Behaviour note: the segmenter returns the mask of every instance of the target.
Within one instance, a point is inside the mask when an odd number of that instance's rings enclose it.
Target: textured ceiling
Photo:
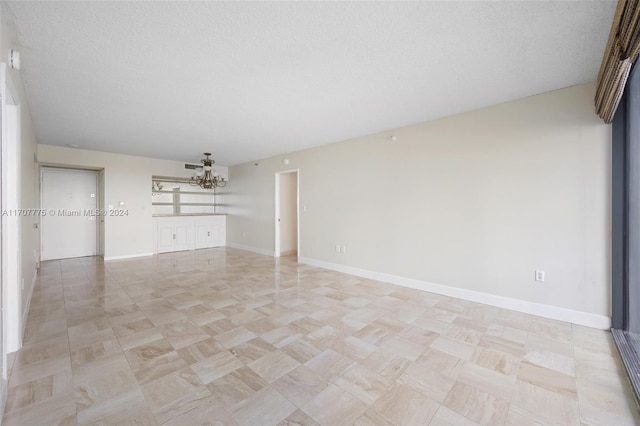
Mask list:
[[[447,2],[3,2],[3,11],[22,56],[22,75],[39,142],[57,145],[76,144],[82,148],[196,162],[204,151],[211,151],[218,164],[230,165],[382,131],[594,80],[597,74],[616,5],[614,1],[525,2],[495,1]]]

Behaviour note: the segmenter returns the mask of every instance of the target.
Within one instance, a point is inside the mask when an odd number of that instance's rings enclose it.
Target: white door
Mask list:
[[[298,255],[298,175],[297,171],[276,172],[276,242],[275,246],[276,257],[287,255]]]
[[[43,168],[41,173],[42,181],[42,209],[46,214],[42,219],[42,235],[41,258],[45,260],[70,258],[97,255],[98,222],[101,216],[91,215],[98,208],[97,185],[98,181],[96,172],[65,169]]]

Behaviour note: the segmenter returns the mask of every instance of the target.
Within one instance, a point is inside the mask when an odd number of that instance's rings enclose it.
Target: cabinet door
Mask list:
[[[157,247],[158,253],[161,253],[173,251],[174,241],[174,227],[169,224],[158,224],[157,231]]]
[[[221,224],[216,223],[210,225],[210,247],[218,247],[224,245],[224,243],[221,230],[222,226]]]
[[[181,222],[174,225],[174,235],[175,233],[174,250],[176,251],[185,250],[189,250],[193,249],[193,227],[192,223]]]
[[[197,249],[211,247],[211,238],[210,225],[202,222],[196,222],[195,227],[195,248]]]

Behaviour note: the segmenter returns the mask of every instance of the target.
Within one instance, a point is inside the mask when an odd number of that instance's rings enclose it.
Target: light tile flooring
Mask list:
[[[44,263],[32,301],[23,349],[9,359],[12,366],[4,425],[79,424],[165,424],[169,425],[238,424],[370,425],[375,424],[439,425],[508,424],[639,424],[640,419],[610,333],[377,282],[295,263],[295,259],[275,259],[238,250],[219,248],[105,263],[94,257]]]

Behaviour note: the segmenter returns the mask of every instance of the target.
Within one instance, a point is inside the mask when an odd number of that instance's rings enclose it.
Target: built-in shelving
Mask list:
[[[156,216],[175,215],[188,215],[197,214],[210,215],[215,214],[216,200],[217,195],[214,189],[204,189],[197,186],[190,185],[188,178],[182,178],[162,176],[153,176],[151,184],[151,193],[152,215]]]
[[[155,193],[165,193],[172,194],[176,192],[172,190],[156,190],[152,192]],[[191,191],[182,191],[181,189],[180,194],[194,194],[201,195],[202,193],[203,192]]]
[[[214,203],[182,203],[162,202],[152,202],[152,205],[169,206],[177,205],[184,206],[212,206],[214,207],[218,205]]]

